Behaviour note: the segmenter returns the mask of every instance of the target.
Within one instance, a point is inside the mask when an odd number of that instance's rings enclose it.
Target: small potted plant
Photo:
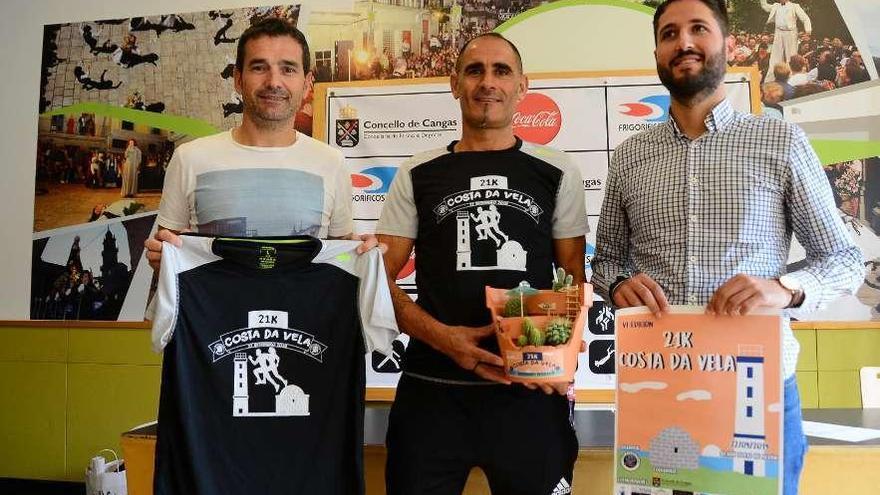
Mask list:
[[[558,382],[572,380],[577,364],[588,307],[592,304],[592,285],[573,285],[571,275],[566,275],[564,269],[560,268],[554,274],[554,282],[552,290],[536,290],[523,281],[518,287],[509,290],[486,287],[486,299],[493,318],[497,323],[496,334],[507,377],[516,382]]]

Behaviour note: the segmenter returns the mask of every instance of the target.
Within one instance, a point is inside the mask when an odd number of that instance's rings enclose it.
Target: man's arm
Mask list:
[[[765,12],[770,13],[773,7],[772,5],[767,2],[767,0],[760,0],[760,3],[761,7]],[[770,22],[769,18],[768,20],[768,24]]]
[[[788,220],[796,237],[806,250],[806,266],[787,275],[799,283],[803,292],[803,299],[796,307],[789,309],[789,316],[803,318],[841,295],[854,293],[864,279],[864,266],[862,253],[852,240],[837,211],[829,183],[816,154],[810,146],[804,133],[798,126],[792,126],[789,159],[790,181],[784,193]],[[723,284],[715,293],[706,308],[709,313],[734,314],[747,314],[758,308],[784,309],[792,302],[792,294],[780,284],[779,279],[767,279],[739,274]]]
[[[796,16],[800,19],[803,24],[805,32],[809,34],[812,32],[811,20],[804,10],[799,4],[795,4],[795,10]]]
[[[564,268],[567,274],[571,274],[575,285],[583,284],[586,280],[584,262],[584,255],[586,243],[585,236],[560,239],[553,239],[554,251],[554,256],[557,266]]]
[[[792,311],[791,315],[800,318],[819,309],[832,300],[842,295],[854,293],[864,280],[865,267],[861,250],[856,246],[841,219],[833,199],[831,188],[817,156],[811,147],[804,132],[794,125],[790,155],[791,179],[790,189],[786,191],[787,209],[794,234],[806,251],[807,266],[789,275],[801,283],[805,296],[801,305]]]
[[[658,316],[668,310],[668,302],[662,287],[645,273],[637,273],[630,258],[629,247],[631,232],[627,214],[623,207],[622,182],[620,175],[621,158],[626,152],[626,147],[620,146],[612,157],[597,232],[596,250],[590,266],[593,272],[591,281],[595,289],[606,302],[617,307],[647,306],[651,312]]]
[[[351,233],[347,235],[336,237],[328,237],[329,240],[359,240],[363,242],[358,246],[356,251],[358,254],[362,254],[371,249],[378,246],[384,254],[385,250],[385,246],[380,244],[377,238],[374,234],[357,234]]]
[[[620,278],[628,278],[632,275],[633,269],[629,260],[630,225],[624,209],[621,182],[619,175],[620,161],[623,147],[619,147],[612,156],[609,166],[604,199],[601,207],[596,236],[596,249],[591,262],[592,274],[591,282],[599,295],[607,302],[611,303],[610,286]]]
[[[417,305],[396,283],[396,276],[408,260],[414,244],[413,239],[404,237],[380,234],[377,239],[388,247],[384,257],[385,266],[397,321],[400,330],[428,345],[451,358],[460,366],[488,380],[506,384],[510,383],[503,373],[503,361],[501,357],[480,348],[478,344],[484,338],[495,334],[495,322],[480,328],[445,325],[434,318]]]

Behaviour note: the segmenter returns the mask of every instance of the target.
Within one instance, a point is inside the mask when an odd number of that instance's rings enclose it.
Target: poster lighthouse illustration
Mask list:
[[[782,416],[781,319],[776,313],[731,317],[707,316],[702,307],[677,306],[668,314],[656,319],[645,307],[619,310],[616,316],[616,360],[618,377],[616,426],[615,495],[656,495],[692,493],[723,495],[776,495],[781,493]]]

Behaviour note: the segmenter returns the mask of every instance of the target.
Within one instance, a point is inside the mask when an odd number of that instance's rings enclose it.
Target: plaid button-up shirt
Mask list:
[[[791,318],[809,314],[840,295],[855,292],[864,277],[862,253],[853,242],[837,212],[828,180],[802,129],[780,120],[739,113],[725,100],[715,106],[704,122],[708,131],[693,141],[681,132],[673,120],[627,139],[613,153],[597,233],[592,282],[598,293],[608,300],[608,287],[619,277],[643,272],[661,284],[670,304],[706,305],[717,288],[738,273],[771,279],[785,274],[792,233],[806,249],[806,266],[790,274],[801,283],[805,296],[801,307],[787,311]],[[783,341],[783,365],[786,378],[794,373],[799,347],[785,318]]]

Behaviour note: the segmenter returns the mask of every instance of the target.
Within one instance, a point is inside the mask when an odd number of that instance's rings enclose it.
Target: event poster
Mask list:
[[[615,495],[701,494],[724,495],[776,495],[782,492],[782,422],[781,317],[774,313],[730,317],[708,316],[703,307],[673,306],[669,313],[657,319],[644,307],[618,310],[616,322],[617,360],[617,397],[615,459]]]

